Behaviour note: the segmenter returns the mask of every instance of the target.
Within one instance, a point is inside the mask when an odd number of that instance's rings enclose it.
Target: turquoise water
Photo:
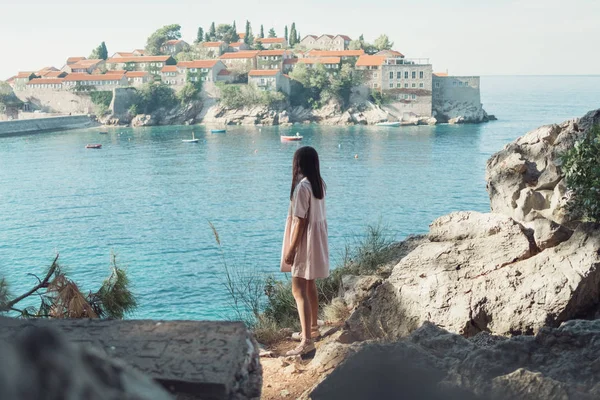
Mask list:
[[[315,146],[321,154],[322,172],[328,186],[328,214],[333,262],[347,241],[362,233],[366,224],[384,221],[398,240],[412,233],[424,233],[432,219],[456,210],[489,210],[484,178],[486,159],[508,142],[538,126],[580,116],[591,109],[600,107],[600,76],[587,77],[482,77],[482,100],[487,111],[498,116],[499,121],[480,125],[388,128],[374,127],[231,127],[226,134],[214,135],[200,127],[115,128],[100,136],[97,129],[0,138],[0,276],[7,277],[15,295],[31,287],[36,281],[26,273],[43,273],[57,251],[71,276],[85,289],[96,289],[107,273],[110,251],[116,252],[121,263],[127,266],[141,305],[133,317],[141,318],[190,319],[224,318],[228,313],[219,254],[208,221],[217,226],[228,257],[263,272],[278,274],[282,232],[288,204],[291,159],[298,143],[279,143],[278,134],[299,132],[306,137],[302,144]],[[194,131],[200,143],[195,145],[180,142]],[[103,143],[103,150],[84,150],[86,143]]]

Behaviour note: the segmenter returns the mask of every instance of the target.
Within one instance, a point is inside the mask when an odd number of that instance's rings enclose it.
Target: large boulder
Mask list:
[[[568,195],[564,182],[561,156],[577,142],[581,139],[585,131],[595,124],[600,123],[600,110],[595,110],[576,120],[568,121],[559,125],[549,125],[538,128],[510,143],[488,160],[486,172],[487,187],[490,198],[492,211],[505,214],[520,222],[530,222],[538,218],[547,218],[559,224],[575,227],[577,223],[566,210]]]
[[[396,265],[389,279],[377,288],[373,296],[358,307],[345,324],[356,339],[383,338],[394,339],[405,336],[428,320],[453,332],[469,337],[483,331],[499,335],[528,334],[537,333],[543,326],[556,326],[564,321],[586,315],[594,310],[600,298],[600,229],[595,224],[582,224],[567,241],[540,253],[526,229],[509,217],[499,214],[484,214],[473,212],[459,212],[440,218],[432,223],[428,242],[419,246]]]
[[[116,400],[120,399],[143,400],[165,400],[174,398],[158,384],[148,377],[128,366],[121,361],[109,358],[92,347],[71,345],[59,331],[46,327],[26,327],[11,344],[0,340],[0,398],[29,400],[46,399]]]
[[[469,340],[428,323],[424,325],[404,340],[391,344],[370,344],[362,346],[324,380],[310,395],[313,400],[344,398],[348,400],[370,398],[484,399],[503,400],[560,400],[575,399],[588,400],[600,398],[600,378],[598,360],[600,349],[600,321],[588,321],[578,320],[568,322],[557,328],[544,328],[535,336],[522,336],[481,345],[475,340]]]

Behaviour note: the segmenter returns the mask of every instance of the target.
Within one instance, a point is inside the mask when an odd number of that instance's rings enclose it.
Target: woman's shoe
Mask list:
[[[313,340],[317,340],[321,338],[321,335],[318,327],[313,327],[311,330],[311,339]],[[291,338],[292,340],[300,342],[303,340],[302,332],[293,332]]]
[[[304,355],[316,349],[313,342],[311,341],[303,341],[301,344],[294,349],[289,351],[284,355],[289,356],[293,356]]]

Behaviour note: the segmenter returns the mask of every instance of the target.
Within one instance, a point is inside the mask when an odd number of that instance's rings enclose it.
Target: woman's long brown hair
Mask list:
[[[313,194],[318,199],[323,199],[325,192],[326,186],[321,176],[320,171],[319,159],[317,151],[313,147],[305,146],[298,149],[294,154],[293,163],[292,182],[290,194],[290,200],[293,200],[294,191],[297,185],[303,177],[307,178],[311,185]]]

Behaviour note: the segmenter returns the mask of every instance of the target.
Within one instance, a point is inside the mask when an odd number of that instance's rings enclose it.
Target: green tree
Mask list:
[[[146,49],[146,53],[149,55],[161,55],[161,48],[166,41],[180,39],[181,37],[181,26],[178,24],[171,24],[163,27],[154,32],[147,40]]]
[[[286,24],[284,31],[284,36],[286,40],[287,42],[288,40],[288,27]]]
[[[196,55],[197,54],[192,51],[184,51],[175,55],[175,58],[177,62],[186,61],[192,61],[196,59]]]
[[[228,43],[233,43],[239,40],[239,37],[233,26],[228,24],[219,24],[216,29],[216,39]]]
[[[147,83],[138,90],[136,98],[133,103],[136,105],[138,112],[145,114],[149,114],[160,108],[174,108],[177,104],[178,100],[172,88],[164,84],[160,83],[159,84]]]
[[[217,39],[216,35],[216,31],[215,24],[213,21],[209,29],[209,34],[210,40],[206,40],[209,41],[214,41]]]
[[[247,19],[246,23],[245,32],[244,43],[251,46],[254,42],[254,36],[253,36],[250,22]]]
[[[102,42],[98,47],[94,49],[88,58],[91,59],[101,59],[106,60],[108,57],[108,51],[105,42]]]
[[[389,50],[393,47],[394,43],[390,41],[387,35],[383,34],[377,38],[373,44],[374,47],[379,51],[385,50]]]
[[[23,103],[14,93],[13,89],[8,83],[0,81],[0,113],[2,113],[9,107],[14,107],[21,108]]]
[[[260,29],[260,33],[259,38],[263,38],[265,37],[264,34],[264,28],[262,24],[261,23]]]
[[[233,22],[232,28],[233,26],[233,29],[237,35],[237,29],[235,19]]]
[[[292,23],[291,28],[289,34],[289,45],[293,47],[298,41],[297,40],[297,35],[295,23],[296,22]]]
[[[187,82],[182,89],[178,92],[177,97],[182,105],[184,105],[189,102],[198,99],[200,94],[201,89],[201,85],[198,85],[199,82],[195,83]]]
[[[574,147],[567,151],[562,158],[567,187],[572,191],[573,195],[569,202],[567,207],[574,217],[581,219],[583,221],[600,222],[600,125],[597,125],[587,130],[582,139],[574,145]]]
[[[210,33],[206,32],[205,35],[204,41],[206,42],[210,42],[212,39],[209,34]]]
[[[271,28],[268,33],[268,37],[271,38],[276,38],[277,36],[275,31],[274,28]]]
[[[204,32],[202,27],[199,27],[197,33],[196,43],[201,43],[204,39]]]

